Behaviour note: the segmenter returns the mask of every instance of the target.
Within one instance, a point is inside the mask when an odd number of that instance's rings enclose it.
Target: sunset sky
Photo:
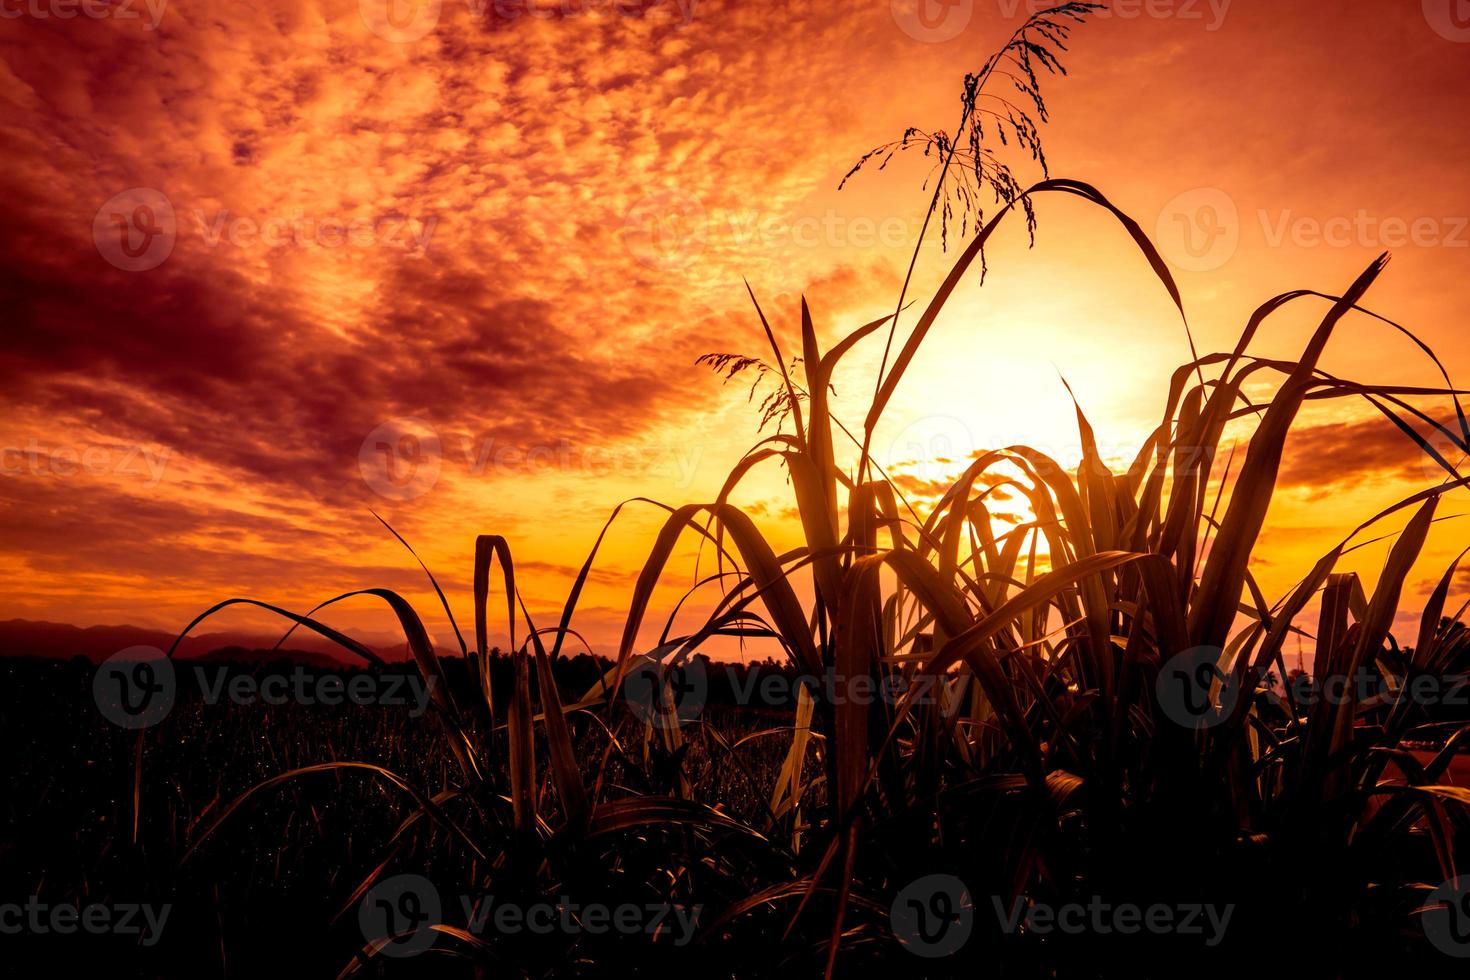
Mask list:
[[[1023,0],[809,2],[453,0],[385,8],[379,0],[152,1],[0,0],[0,263],[3,470],[0,474],[1,617],[178,628],[218,598],[248,595],[303,611],[340,591],[382,585],[408,594],[438,636],[448,628],[416,564],[369,512],[391,521],[438,574],[464,623],[474,534],[508,536],[531,611],[551,617],[612,507],[629,496],[706,502],[759,433],[747,386],[693,364],[706,351],[764,352],[745,279],[793,354],[804,293],[824,343],[891,309],[928,200],[920,156],[837,183],[862,153],[913,126],[953,128],[962,81],[1033,9]],[[1254,307],[1289,288],[1341,292],[1380,251],[1394,253],[1368,304],[1433,345],[1458,383],[1470,378],[1470,129],[1470,20],[1462,1],[1124,0],[1074,34],[1068,77],[1049,80],[1046,147],[1053,174],[1092,182],[1153,235],[1176,274],[1199,349],[1228,349]],[[1078,453],[1069,382],[1110,457],[1130,458],[1159,417],[1169,372],[1190,354],[1178,313],[1116,221],[1076,200],[1042,199],[1035,249],[1017,220],[990,251],[987,281],[971,276],[921,352],[873,442],[880,461],[916,482],[948,473],[926,457],[1027,442],[1071,464]],[[1274,600],[1359,521],[1440,476],[1368,404],[1334,400],[1303,415],[1255,569]],[[610,641],[661,513],[632,506],[612,532],[576,624],[594,641]],[[1404,337],[1361,316],[1340,327],[1323,367],[1370,383],[1439,384],[1433,365]],[[794,544],[785,475],[769,467],[738,498],[772,534]],[[836,380],[836,411],[860,429],[882,343],[862,346]],[[1270,321],[1256,352],[1293,358],[1325,308],[1309,301]],[[1412,582],[1421,593],[1470,538],[1462,521],[1440,523]],[[913,295],[924,301],[951,264],[935,240],[922,252]],[[383,619],[366,602],[336,612],[331,622],[380,630]],[[1376,579],[1386,544],[1356,552],[1345,566]],[[1470,495],[1457,491],[1439,513],[1465,513]],[[671,587],[691,582],[687,561],[672,572]]]

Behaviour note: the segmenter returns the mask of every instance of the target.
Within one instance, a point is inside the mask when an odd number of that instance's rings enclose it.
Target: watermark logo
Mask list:
[[[1000,931],[1010,935],[1135,935],[1140,933],[1198,937],[1211,949],[1223,943],[1236,907],[1232,904],[1160,903],[1145,905],[1112,902],[1099,895],[1056,904],[1031,899],[1023,894],[1008,900],[993,894],[988,901]],[[966,883],[951,874],[933,874],[914,881],[898,893],[889,912],[894,936],[910,951],[927,959],[953,955],[968,941],[976,922],[976,910]]]
[[[633,667],[625,676],[622,687],[623,696],[633,713],[646,724],[668,724],[682,726],[696,720],[704,709],[708,697],[709,681],[703,659],[695,657],[679,663],[645,662]]]
[[[1101,21],[1112,20],[1134,20],[1145,18],[1156,20],[1169,19],[1188,22],[1201,22],[1206,32],[1217,32],[1223,25],[1233,0],[1111,0],[1100,9],[1092,11],[1089,15]],[[1003,16],[1009,19],[1023,13],[1028,16],[1034,16],[1059,5],[1058,0],[998,0],[998,7]]]
[[[829,668],[820,674],[749,671],[742,678],[733,665],[726,663],[723,667],[725,685],[739,705],[780,709],[794,706],[803,687],[826,704],[871,706],[877,704],[896,706],[906,701],[912,705],[937,706],[949,717],[962,706],[960,701],[946,696],[947,690],[945,678],[939,676],[922,674],[907,679],[897,672],[880,676],[864,672],[846,675]]]
[[[466,472],[473,476],[510,474],[528,476],[552,472],[561,472],[601,478],[611,474],[649,475],[672,480],[681,489],[693,486],[703,454],[703,447],[697,444],[667,445],[577,446],[564,439],[549,443],[519,444],[502,441],[488,434],[478,438],[468,437],[455,440]]]
[[[1154,242],[1172,266],[1190,272],[1208,272],[1224,266],[1235,256],[1247,231],[1254,236],[1259,225],[1260,242],[1267,248],[1398,250],[1409,248],[1437,248],[1470,249],[1470,215],[1402,215],[1378,213],[1363,207],[1352,212],[1321,216],[1301,213],[1292,209],[1255,209],[1249,220],[1229,194],[1217,188],[1199,188],[1178,195],[1161,208],[1155,228]]]
[[[1131,903],[1113,903],[1096,894],[1085,902],[1077,901],[1054,905],[1017,898],[1007,907],[999,895],[990,899],[1003,931],[1014,935],[1023,931],[1036,935],[1133,935],[1141,933],[1201,937],[1206,947],[1213,948],[1223,942],[1235,909],[1233,904],[1218,905],[1197,903],[1173,904],[1158,903],[1142,906]]]
[[[100,664],[93,677],[93,696],[100,713],[111,722],[125,729],[134,730],[148,728],[164,720],[172,709],[177,694],[177,683],[173,661],[162,651],[153,646],[134,646],[119,651]]]
[[[1470,43],[1470,0],[1422,0],[1422,8],[1426,21],[1436,33],[1447,40],[1458,43]]]
[[[118,269],[129,272],[150,271],[162,264],[172,252],[177,236],[177,223],[173,205],[167,196],[154,188],[134,187],[111,197],[96,213],[93,225],[94,244],[102,258]]]
[[[565,439],[533,443],[514,443],[490,433],[476,434],[449,427],[442,436],[432,424],[417,417],[401,417],[381,423],[370,432],[359,448],[359,471],[368,488],[389,499],[403,501],[423,496],[435,487],[446,464],[460,468],[467,477],[533,477],[557,472],[598,479],[620,474],[668,480],[681,489],[693,486],[699,474],[705,449],[699,442],[660,444],[644,443],[578,446]]]
[[[487,933],[551,935],[557,933],[568,936],[614,933],[632,935],[666,936],[674,946],[685,946],[694,938],[702,906],[662,903],[608,905],[600,902],[576,903],[568,895],[561,895],[555,902],[543,901],[529,903],[499,902],[493,894],[460,896],[461,910],[471,935],[482,936]]]
[[[4,0],[0,5],[0,21],[24,18],[40,20],[72,20],[79,16],[91,20],[108,20],[130,21],[142,19],[146,8],[146,30],[152,31],[157,29],[167,9],[167,0]]]
[[[48,447],[32,436],[24,446],[0,447],[0,475],[11,477],[29,476],[68,479],[75,477],[128,478],[142,480],[150,490],[163,480],[171,450],[166,448],[112,445],[88,445],[80,448],[65,446]]]
[[[1369,704],[1392,705],[1406,703],[1425,708],[1433,707],[1470,708],[1470,675],[1414,673],[1406,677],[1396,686],[1391,686],[1383,674],[1363,666],[1350,676],[1340,673],[1329,674],[1321,678],[1299,673],[1285,684],[1287,696],[1297,708],[1308,708],[1323,703],[1335,706]]]
[[[1239,245],[1241,232],[1238,208],[1230,196],[1218,188],[1197,188],[1183,193],[1170,200],[1160,212],[1155,230],[1155,240],[1162,254],[1177,268],[1193,272],[1208,272],[1224,266],[1234,255]]]
[[[239,672],[230,664],[193,664],[191,670],[182,668],[155,647],[133,647],[119,652],[99,666],[93,681],[94,698],[103,717],[126,729],[148,728],[164,720],[177,702],[180,677],[191,678],[204,704],[212,706],[228,703],[240,706],[264,705],[272,707],[294,704],[306,707],[352,705],[358,707],[407,707],[410,717],[420,717],[429,709],[434,682],[414,672],[341,672],[310,669],[298,664],[284,670]]]
[[[681,29],[689,26],[694,18],[698,0],[468,0],[468,8],[477,19],[493,18],[511,20],[522,16],[538,20],[567,19],[580,16],[610,18],[644,18],[659,7],[666,7],[675,19],[675,26]]]
[[[1165,716],[1184,728],[1214,728],[1230,717],[1240,698],[1241,686],[1235,675],[1222,669],[1219,662],[1223,652],[1219,647],[1197,646],[1176,654],[1163,665],[1156,681],[1156,691],[1158,703]]]
[[[201,241],[210,249],[226,245],[246,249],[261,246],[268,249],[291,247],[328,249],[349,248],[357,249],[380,248],[400,252],[411,258],[420,258],[426,255],[438,222],[437,215],[413,216],[398,212],[372,217],[317,217],[309,215],[300,207],[288,213],[260,219],[233,214],[226,208],[208,214],[200,208],[192,212]]]
[[[400,417],[383,422],[371,431],[360,446],[358,460],[360,473],[367,486],[381,496],[394,501],[408,501],[422,496],[432,490],[440,476],[442,465],[442,450],[439,435],[433,426],[425,420],[413,417]]]
[[[288,671],[273,670],[263,675],[230,674],[227,668],[212,670],[202,664],[193,667],[196,683],[206,704],[217,705],[226,702],[243,706],[262,704],[273,707],[292,704],[308,707],[352,705],[359,707],[405,707],[413,718],[421,717],[429,708],[435,680],[416,673],[375,673],[357,672],[346,675],[332,671],[315,671],[296,664]]]
[[[1424,434],[1428,444],[1444,460],[1457,470],[1461,475],[1465,475],[1467,466],[1470,461],[1464,448],[1460,444],[1458,422],[1438,423],[1435,428]],[[1416,464],[1422,468],[1423,479],[1435,483],[1457,478],[1427,452],[1416,453]]]
[[[667,937],[676,946],[684,946],[694,938],[702,907],[663,903],[608,905],[600,902],[580,903],[563,894],[556,899],[526,903],[500,901],[492,894],[459,894],[457,914],[471,936],[527,934],[598,935],[610,933]],[[400,874],[378,883],[364,897],[357,910],[363,936],[376,950],[390,957],[412,957],[434,946],[439,926],[445,925],[443,898],[430,880],[416,874]]]
[[[851,215],[829,208],[819,215],[813,214],[792,217],[752,209],[715,213],[708,223],[712,233],[727,234],[729,241],[739,248],[796,249],[833,248],[884,249],[902,249],[916,239],[919,225],[895,214],[879,218],[868,215]]]
[[[391,43],[412,43],[425,37],[437,26],[441,11],[441,0],[358,0],[359,15],[365,26],[376,36]]]
[[[407,957],[416,955],[433,946],[438,934],[432,927],[443,922],[440,894],[432,882],[420,875],[401,874],[383,880],[372,887],[359,905],[359,923],[366,941],[377,946],[382,954],[392,957]]]
[[[974,929],[975,909],[968,888],[963,881],[953,875],[933,874],[917,879],[898,892],[890,909],[890,920],[894,935],[907,950],[923,958],[936,958],[951,955],[964,946]]]
[[[1275,214],[1262,208],[1257,215],[1267,247],[1278,248],[1288,244],[1300,248],[1327,247],[1341,249],[1357,247],[1374,250],[1416,248],[1470,248],[1470,216],[1419,216],[1412,218],[1392,215],[1384,216],[1360,208],[1351,215],[1340,215],[1323,218],[1299,214],[1287,208]]]
[[[675,270],[688,266],[703,250],[708,238],[708,220],[704,207],[698,198],[678,188],[668,188],[645,196],[631,206],[625,214],[622,235],[624,246],[641,263],[654,269]]]
[[[977,448],[973,433],[964,422],[954,416],[924,416],[909,424],[892,439],[885,454],[878,460],[891,477],[900,476],[925,486],[949,484],[975,456]]]
[[[974,12],[974,0],[890,0],[890,12],[894,22],[904,34],[917,41],[924,43],[940,43],[951,40],[960,35],[970,23]]]
[[[1462,875],[1443,883],[1431,893],[1422,915],[1422,925],[1425,935],[1439,951],[1456,958],[1470,958],[1470,876]]]
[[[0,903],[0,935],[18,935],[24,933],[36,935],[72,935],[80,932],[97,935],[137,936],[137,945],[150,948],[158,943],[172,909],[172,904],[153,905],[144,903],[90,904],[83,906],[67,903],[52,904],[41,901],[39,896],[32,896],[24,903]]]

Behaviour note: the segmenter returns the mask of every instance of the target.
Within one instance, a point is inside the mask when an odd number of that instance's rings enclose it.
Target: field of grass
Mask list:
[[[1039,82],[1090,5],[1070,4],[1036,17],[966,85],[965,113],[953,135],[912,133],[876,154],[922,145],[937,160],[932,214],[958,250],[939,290],[823,345],[804,302],[800,337],[786,347],[756,307],[770,351],[758,357],[715,356],[721,371],[760,370],[777,386],[764,414],[771,431],[739,462],[718,500],[671,506],[627,602],[626,629],[605,662],[574,678],[566,649],[594,546],[556,624],[533,623],[516,587],[512,542],[488,533],[475,541],[473,629],[460,650],[435,651],[418,612],[394,592],[367,591],[394,611],[434,698],[429,714],[181,708],[141,735],[110,728],[91,711],[88,671],[73,665],[6,664],[7,728],[24,734],[6,821],[27,831],[3,861],[8,883],[77,901],[142,889],[177,904],[180,923],[155,950],[126,949],[151,973],[158,957],[243,976],[289,962],[292,973],[497,976],[882,976],[1117,977],[1377,975],[1385,958],[1416,975],[1447,975],[1463,965],[1425,937],[1425,906],[1464,861],[1470,789],[1445,781],[1461,736],[1422,749],[1422,725],[1453,720],[1430,705],[1381,693],[1466,671],[1470,654],[1448,568],[1422,609],[1415,636],[1391,636],[1409,577],[1446,494],[1459,489],[1470,432],[1452,384],[1425,347],[1436,385],[1408,389],[1331,376],[1318,366],[1341,321],[1363,316],[1382,258],[1332,294],[1301,290],[1264,301],[1231,351],[1205,353],[1173,372],[1157,427],[1127,469],[1109,470],[1081,407],[1076,412],[1083,463],[1073,472],[1026,445],[979,453],[932,506],[908,501],[872,458],[868,440],[913,357],[961,280],[978,275],[990,234],[1053,195],[1077,196],[1113,214],[1184,315],[1175,281],[1139,226],[1090,184],[1047,176],[1025,189],[995,156],[974,110],[994,73],[1042,120]],[[1443,478],[1352,529],[1283,596],[1265,596],[1249,571],[1293,424],[1306,402],[1365,399],[1419,446]],[[679,722],[689,660],[712,638],[736,636],[782,657],[795,674],[838,679],[775,709],[717,705]],[[477,929],[457,897],[487,895],[518,909],[552,901],[698,909],[697,929]],[[1031,917],[1009,928],[996,909],[1120,906],[1230,909],[1223,935],[1164,929],[1058,931]],[[717,566],[715,610],[695,622],[644,622],[675,546],[699,538]],[[781,553],[728,497],[756,467],[784,468],[805,540]],[[885,343],[884,369],[861,424],[843,425],[828,405],[833,368],[858,345]],[[1312,647],[1311,678],[1373,676],[1376,693],[1317,699],[1267,681],[1288,677],[1283,648],[1301,638]],[[1285,306],[1317,309],[1321,322],[1297,361],[1255,357],[1251,342]],[[1351,549],[1391,535],[1388,561],[1372,590],[1337,566]],[[625,681],[667,667],[658,711],[631,711]],[[386,885],[402,875],[423,876],[444,901],[436,918]],[[1006,135],[1039,158],[1036,124],[1014,105]],[[989,499],[1000,489],[1024,502],[1029,519],[998,526]],[[403,929],[373,937],[360,912],[389,909]],[[287,617],[362,654],[314,613]],[[507,655],[491,655],[491,632],[512,637]],[[993,214],[971,209],[982,189],[996,197]],[[860,684],[894,696],[834,696]],[[1449,405],[1443,420],[1416,406]],[[1269,400],[1247,397],[1270,380]]]
[[[7,845],[0,853],[3,896],[36,895],[48,903],[148,902],[173,906],[157,943],[116,935],[5,936],[6,961],[15,967],[30,957],[51,967],[106,965],[116,976],[259,975],[288,963],[301,975],[335,975],[365,942],[355,907],[338,916],[367,871],[389,856],[444,883],[474,881],[474,862],[432,833],[395,847],[393,835],[416,811],[413,801],[360,771],[342,770],[296,780],[260,795],[191,855],[190,850],[228,802],[279,773],[348,759],[389,769],[416,786],[453,785],[456,761],[433,720],[395,707],[206,704],[201,689],[184,689],[166,719],[149,729],[138,823],[133,829],[137,735],[105,720],[92,699],[93,663],[21,659],[0,660],[4,724],[12,739],[0,825]],[[792,711],[736,709],[715,690],[696,724],[687,728],[689,748],[674,765],[654,743],[643,745],[640,719],[624,711],[617,726],[630,755],[611,760],[606,771],[608,797],[668,794],[678,773],[702,799],[717,800],[736,818],[756,822],[764,808],[763,792],[780,768],[787,748],[771,730],[792,724]],[[563,659],[556,672],[562,684],[574,688],[611,666],[585,658]],[[473,695],[473,680],[458,662],[449,662],[445,673],[459,697]],[[606,746],[598,726],[577,739],[578,754],[594,759]],[[555,943],[521,954],[550,964],[568,953]],[[255,668],[221,669],[232,678],[287,668],[285,660]],[[491,654],[492,669],[508,680],[513,670],[510,657]],[[728,764],[730,744],[748,736],[737,767]],[[373,672],[379,676],[412,673],[412,666]]]

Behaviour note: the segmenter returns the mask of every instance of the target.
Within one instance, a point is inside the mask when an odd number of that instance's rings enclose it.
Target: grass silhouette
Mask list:
[[[346,918],[384,876],[408,870],[431,873],[442,887],[520,903],[563,894],[701,907],[701,931],[687,947],[641,936],[531,938],[477,932],[450,920],[433,926],[444,962],[519,975],[857,975],[905,968],[940,977],[1003,969],[1016,976],[1102,976],[1102,936],[1053,942],[992,927],[988,907],[1079,901],[1230,902],[1242,909],[1231,942],[1214,952],[1184,937],[1152,937],[1166,976],[1250,960],[1254,938],[1288,920],[1333,950],[1302,952],[1323,975],[1348,971],[1366,941],[1423,951],[1416,918],[1435,883],[1455,876],[1470,790],[1442,782],[1463,732],[1423,764],[1406,748],[1435,717],[1410,701],[1357,696],[1305,703],[1267,680],[1288,675],[1282,648],[1295,635],[1315,640],[1314,678],[1371,672],[1388,690],[1464,668],[1468,644],[1449,603],[1453,565],[1429,597],[1411,648],[1390,636],[1407,581],[1446,494],[1468,480],[1438,446],[1470,450],[1470,429],[1445,370],[1421,342],[1443,386],[1385,386],[1335,377],[1319,363],[1342,320],[1360,314],[1408,334],[1363,305],[1388,258],[1375,260],[1337,295],[1301,289],[1268,299],[1249,317],[1233,350],[1194,356],[1171,375],[1160,420],[1126,470],[1110,470],[1080,405],[1075,413],[1083,460],[1074,472],[1024,444],[977,453],[929,508],[916,507],[871,458],[870,437],[915,355],[964,276],[983,271],[985,245],[1004,222],[1035,223],[1038,202],[1064,193],[1112,213],[1182,314],[1183,302],[1167,266],[1140,227],[1093,185],[1048,174],[1038,125],[1046,116],[1038,72],[1060,72],[1067,31],[1096,5],[1068,4],[1033,16],[964,86],[961,122],[952,135],[912,129],[853,168],[914,148],[935,159],[931,208],[943,240],[962,238],[947,275],[902,336],[910,277],[891,314],[847,332],[825,350],[804,300],[797,351],[788,353],[757,304],[770,359],[727,353],[700,359],[729,378],[746,371],[774,391],[759,407],[764,435],[732,470],[715,501],[662,507],[666,516],[628,598],[625,625],[604,677],[585,692],[568,692],[557,676],[582,591],[617,507],[581,568],[554,627],[535,624],[517,588],[511,542],[491,534],[475,541],[473,642],[458,640],[473,683],[452,683],[416,609],[388,589],[358,590],[391,608],[431,689],[444,763],[437,786],[422,785],[382,764],[341,761],[300,766],[267,778],[194,822],[188,861],[208,860],[212,838],[266,796],[298,780],[374,779],[402,798],[407,815],[338,901]],[[1443,470],[1443,478],[1350,529],[1283,597],[1266,597],[1250,571],[1292,426],[1308,401],[1365,399]],[[710,639],[734,636],[771,644],[797,672],[897,692],[892,698],[835,697],[820,685],[805,687],[787,724],[722,728],[709,718],[681,724],[673,681]],[[892,919],[895,896],[930,873],[963,878],[982,928],[946,961],[913,959]],[[714,610],[681,633],[671,619],[651,646],[639,642],[674,548],[691,535],[717,556]],[[749,473],[768,465],[785,469],[804,543],[780,552],[730,499]],[[860,432],[834,417],[829,397],[834,369],[860,345],[886,338],[885,355]],[[1297,361],[1252,355],[1252,343],[1279,310],[1310,304],[1324,312]],[[1393,518],[1403,520],[1373,592],[1338,564]],[[631,714],[621,694],[629,675],[653,676],[660,709]],[[998,486],[1026,503],[1028,519],[998,526],[988,498]],[[1015,147],[1042,168],[1041,179],[1025,187],[992,141]],[[367,942],[343,972],[383,967],[390,936]],[[509,633],[511,666],[496,679],[490,622]],[[301,626],[364,653],[316,617],[275,610]],[[143,736],[139,737],[136,809],[150,806]],[[1429,396],[1455,405],[1447,424],[1413,405]],[[1224,435],[1244,424],[1252,431],[1239,460]],[[1269,401],[1251,400],[1261,381],[1275,382]],[[997,79],[1020,101],[990,91]]]

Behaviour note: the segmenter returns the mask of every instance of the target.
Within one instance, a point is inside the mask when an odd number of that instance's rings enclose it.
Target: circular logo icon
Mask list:
[[[909,424],[893,438],[883,456],[877,460],[891,478],[902,478],[905,492],[914,496],[940,496],[975,456],[977,447],[973,434],[967,425],[959,419],[951,416],[925,416]]]
[[[892,18],[901,31],[913,39],[925,43],[940,43],[951,40],[963,32],[972,19],[974,0],[890,0],[890,10]]]
[[[1222,669],[1219,664],[1223,651],[1218,647],[1200,646],[1188,649],[1173,656],[1163,665],[1156,681],[1156,694],[1161,711],[1174,723],[1187,728],[1210,728],[1220,724],[1228,718],[1236,707],[1241,693],[1240,684],[1235,675]]]
[[[161,192],[153,188],[135,187],[111,197],[95,214],[93,229],[94,243],[101,257],[118,269],[129,272],[148,271],[161,265],[171,254],[177,237],[177,221],[171,201]]]
[[[1215,188],[1197,188],[1176,196],[1165,205],[1159,215],[1155,231],[1155,240],[1161,253],[1177,268],[1193,272],[1206,272],[1221,268],[1234,256],[1240,242],[1240,223],[1238,209],[1233,199],[1223,191]]]
[[[1470,43],[1470,0],[1422,0],[1422,9],[1427,22],[1434,31],[1442,37],[1455,43]]]
[[[442,462],[441,443],[437,432],[428,421],[412,417],[402,417],[385,421],[372,430],[361,444],[358,461],[361,475],[368,487],[383,497],[397,501],[414,500],[433,489],[440,475]]]
[[[420,40],[431,32],[437,25],[441,10],[441,0],[358,0],[358,7],[361,20],[374,35],[391,43],[409,43]]]
[[[1443,459],[1458,470],[1461,476],[1465,476],[1470,462],[1465,451],[1452,436],[1452,432],[1458,435],[1458,423],[1450,420],[1423,434],[1427,443]],[[1426,481],[1437,484],[1456,477],[1431,455],[1416,447],[1417,453],[1417,462]]]
[[[395,957],[414,956],[434,945],[439,933],[430,927],[442,923],[441,898],[433,883],[423,876],[412,874],[399,874],[377,883],[364,897],[359,907],[359,922],[364,937],[370,944],[382,944],[379,951],[384,955]]]
[[[623,681],[623,695],[633,713],[647,724],[671,723],[680,726],[690,723],[701,714],[708,697],[708,676],[702,657],[694,657],[677,664],[658,661],[639,664],[629,670]]]
[[[1430,896],[1423,913],[1422,924],[1425,935],[1437,949],[1449,956],[1459,958],[1470,958],[1470,876],[1462,875],[1440,885]]]
[[[702,204],[698,198],[677,188],[670,188],[646,195],[629,208],[624,217],[623,242],[628,251],[641,263],[653,268],[671,270],[686,267],[702,252],[708,238],[708,220]]]
[[[164,720],[172,709],[176,696],[176,679],[173,662],[163,651],[151,646],[135,646],[118,651],[98,666],[93,678],[93,694],[95,703],[103,716],[121,728],[133,730],[148,728]]]
[[[907,950],[926,959],[952,955],[965,945],[973,929],[975,914],[974,903],[964,882],[950,874],[934,874],[917,879],[898,892],[890,909],[890,920],[894,935]]]

